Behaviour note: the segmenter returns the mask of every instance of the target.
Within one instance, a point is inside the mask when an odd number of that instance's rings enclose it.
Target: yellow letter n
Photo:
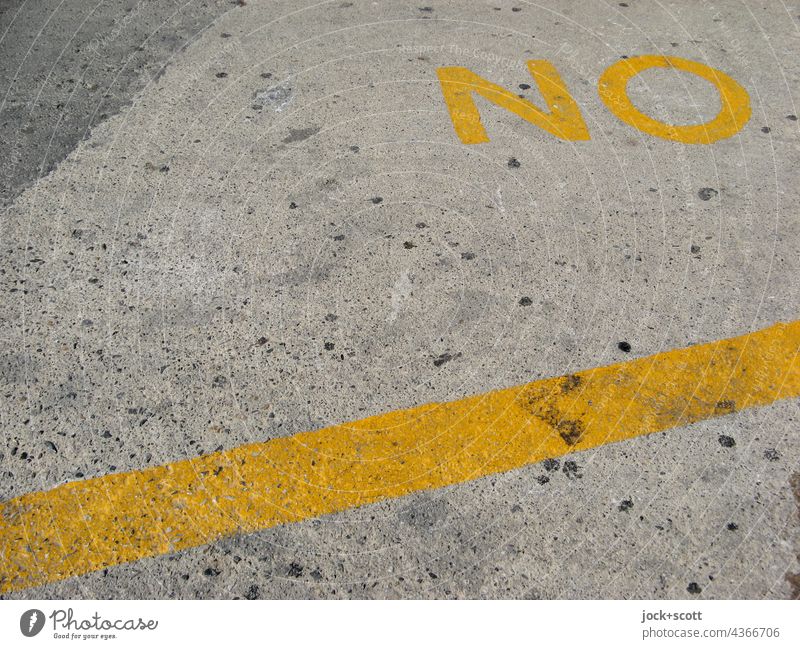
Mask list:
[[[530,60],[526,63],[550,112],[546,112],[510,91],[486,80],[464,67],[444,67],[437,70],[444,98],[457,135],[464,144],[474,144],[490,141],[482,124],[479,112],[473,100],[473,92],[563,140],[590,140],[590,135],[579,108],[553,65],[544,60]]]

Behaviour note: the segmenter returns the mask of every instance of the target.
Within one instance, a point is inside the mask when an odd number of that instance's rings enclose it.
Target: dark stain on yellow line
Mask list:
[[[198,546],[226,536],[250,532],[522,467],[528,464],[800,395],[800,373],[796,356],[800,347],[800,321],[776,325],[755,333],[478,395],[447,403],[434,403],[308,432],[151,468],[65,484],[51,490],[23,495],[0,505],[0,592],[30,587],[123,563]]]

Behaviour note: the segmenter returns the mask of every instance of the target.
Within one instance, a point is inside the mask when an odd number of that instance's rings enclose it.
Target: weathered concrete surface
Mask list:
[[[678,2],[662,8],[562,2],[546,10],[521,3],[441,2],[426,7],[364,2],[251,2],[224,15],[139,94],[132,107],[100,124],[55,171],[13,201],[2,223],[3,424],[0,499],[80,478],[133,469],[429,401],[438,401],[744,332],[797,317],[798,196],[794,173],[800,154],[793,88],[797,85],[796,17],[774,7]],[[797,510],[788,479],[798,469],[797,402],[788,402],[574,456],[579,474],[539,466],[116,568],[17,594],[26,597],[788,597],[800,541]],[[748,89],[754,117],[738,136],[707,146],[685,146],[649,137],[619,122],[597,98],[596,79],[619,56],[662,53],[700,61],[729,73]],[[582,109],[593,140],[567,144],[489,105],[481,109],[492,142],[470,147],[459,144],[442,101],[435,69],[460,64],[509,88],[531,83],[524,61],[547,58],[557,66]],[[640,107],[678,122],[705,121],[717,112],[715,93],[695,78],[645,72],[629,89]]]
[[[98,2],[64,2],[53,0],[10,0],[0,3],[0,138],[4,147],[0,170],[0,207],[6,206],[25,188],[50,171],[83,139],[88,137],[92,128],[131,103],[135,95],[162,74],[165,65],[190,42],[210,26],[217,17],[234,8],[230,0],[105,0]]]

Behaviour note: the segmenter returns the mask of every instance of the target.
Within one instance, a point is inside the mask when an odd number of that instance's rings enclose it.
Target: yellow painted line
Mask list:
[[[194,547],[230,535],[254,531],[518,468],[544,459],[603,445],[800,395],[800,324],[799,320],[742,336],[483,394],[448,403],[435,403],[400,411],[156,467],[65,484],[48,491],[23,495],[0,505],[0,592],[17,590],[127,562]]]

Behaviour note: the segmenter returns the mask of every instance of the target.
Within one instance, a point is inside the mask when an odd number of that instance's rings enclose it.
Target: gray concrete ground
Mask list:
[[[3,158],[0,162],[0,206],[6,206],[25,188],[54,169],[81,140],[89,137],[92,128],[131,104],[136,94],[161,75],[173,57],[214,23],[215,19],[238,6],[230,0],[103,0],[99,2],[51,0],[3,0],[0,4],[0,73],[2,96],[0,103],[0,140],[4,145]]]
[[[0,499],[114,471],[131,470],[431,401],[439,401],[737,334],[797,318],[798,201],[795,170],[800,159],[796,104],[798,9],[733,1],[709,3],[495,2],[249,2],[192,4],[175,19],[178,3],[126,5],[132,18],[118,34],[105,3],[79,31],[83,44],[95,38],[107,54],[97,57],[69,43],[91,3],[76,9],[4,6],[3,21],[23,14],[25,28],[7,30],[3,39],[3,142],[12,152],[2,172],[7,207],[2,217],[2,362]],[[798,402],[790,401],[574,455],[578,473],[537,466],[123,566],[10,595],[14,597],[642,597],[755,598],[792,596],[787,574],[799,571],[800,522],[789,479],[799,469]],[[707,146],[687,146],[650,137],[618,121],[597,98],[597,77],[614,61],[637,54],[667,54],[697,60],[725,71],[749,89],[754,116],[738,136]],[[567,144],[487,103],[480,108],[492,142],[466,147],[456,139],[436,79],[436,67],[460,64],[510,89],[532,83],[524,62],[534,57],[554,62],[580,105],[593,139]],[[648,71],[631,83],[630,94],[641,108],[677,122],[704,122],[719,110],[715,92],[691,75]],[[48,28],[63,48],[32,49],[33,36],[52,13]],[[720,445],[720,434],[735,438],[735,447]]]

